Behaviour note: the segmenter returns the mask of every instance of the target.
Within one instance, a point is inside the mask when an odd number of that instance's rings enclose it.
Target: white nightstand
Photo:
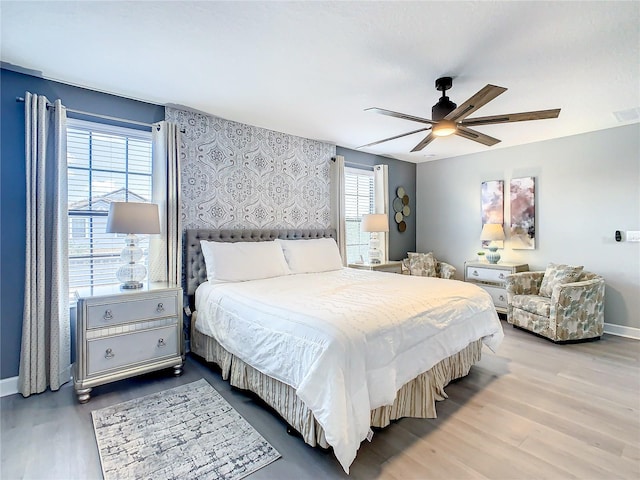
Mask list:
[[[387,262],[383,262],[379,264],[375,264],[363,263],[359,264],[357,263],[353,263],[348,265],[349,268],[354,268],[364,270],[368,270],[385,272],[402,274],[402,261],[389,261]]]
[[[76,359],[74,371],[74,385],[80,403],[88,402],[93,387],[155,370],[173,367],[175,375],[181,375],[183,362],[182,317],[182,288],[164,283],[151,283],[138,290],[120,290],[119,286],[98,287],[92,295],[82,296],[77,301],[76,336]]]
[[[464,281],[476,284],[488,292],[492,298],[497,312],[507,314],[507,295],[505,285],[506,276],[510,274],[529,270],[528,264],[501,262],[496,264],[492,264],[480,262],[465,261]]]

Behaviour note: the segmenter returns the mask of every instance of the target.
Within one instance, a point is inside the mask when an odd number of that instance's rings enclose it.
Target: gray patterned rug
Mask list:
[[[195,382],[91,412],[105,480],[142,478],[155,480],[166,479],[240,479],[280,458],[280,454],[202,378]]]

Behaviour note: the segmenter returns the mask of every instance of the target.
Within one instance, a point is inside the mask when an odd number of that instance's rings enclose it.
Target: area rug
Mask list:
[[[240,479],[277,460],[281,456],[220,394],[203,379],[195,382],[91,412],[105,480],[144,478],[157,480],[164,479],[216,479],[235,480]]]

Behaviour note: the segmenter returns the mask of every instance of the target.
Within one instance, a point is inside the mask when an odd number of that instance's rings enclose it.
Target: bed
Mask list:
[[[474,285],[457,281],[358,270],[338,267],[327,271],[294,270],[294,262],[301,246],[334,243],[320,240],[335,238],[335,231],[330,230],[186,230],[185,255],[187,293],[194,313],[191,318],[191,352],[220,366],[223,378],[238,388],[252,391],[277,412],[312,446],[330,447],[347,474],[361,442],[372,434],[370,427],[385,427],[393,420],[405,417],[436,418],[435,401],[447,398],[443,388],[453,380],[467,375],[471,366],[480,360],[483,343],[495,350],[503,339],[502,328],[489,294]],[[239,242],[270,242],[259,245],[272,249],[281,240],[282,249],[290,248],[294,256],[285,258],[294,273],[244,281],[220,281],[207,277],[203,247]],[[306,255],[305,262],[324,258],[320,255]]]

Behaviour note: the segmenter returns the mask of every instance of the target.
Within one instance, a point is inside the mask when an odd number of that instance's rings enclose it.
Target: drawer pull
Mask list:
[[[477,276],[479,275],[477,271],[478,270],[474,270],[472,274],[473,276]]]
[[[505,277],[504,273],[500,273],[499,276],[500,279],[504,279]]]
[[[500,295],[499,298],[500,301],[505,301],[505,299],[504,295]]]
[[[158,303],[156,310],[158,313],[164,312],[165,309],[163,303]]]
[[[105,352],[105,357],[106,359],[110,359],[114,357],[115,355],[112,350],[111,348],[107,348]]]
[[[104,314],[103,317],[104,320],[108,321],[113,319],[113,315],[111,310],[109,309],[107,309]]]
[[[159,348],[164,347],[167,345],[164,339],[165,338],[160,338],[158,341],[157,347]]]

